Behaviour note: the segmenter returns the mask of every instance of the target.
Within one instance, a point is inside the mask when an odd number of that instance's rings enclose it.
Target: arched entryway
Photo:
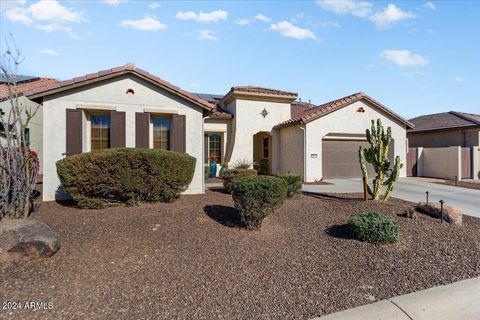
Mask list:
[[[272,137],[270,132],[257,132],[253,137],[253,154],[254,168],[261,174],[272,174]]]

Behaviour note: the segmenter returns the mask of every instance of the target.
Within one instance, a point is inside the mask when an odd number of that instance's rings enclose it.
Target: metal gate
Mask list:
[[[472,178],[472,169],[471,152],[471,148],[469,147],[462,147],[461,150],[461,171],[462,179],[468,179]]]
[[[417,176],[417,158],[418,160],[417,152],[417,148],[408,148],[407,159],[407,176]]]

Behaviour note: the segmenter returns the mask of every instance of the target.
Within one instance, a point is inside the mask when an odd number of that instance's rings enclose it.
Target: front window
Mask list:
[[[153,118],[153,147],[157,149],[170,150],[170,119],[162,118]]]
[[[106,149],[110,148],[110,133],[111,123],[109,115],[90,115],[91,127],[91,150],[97,150]]]

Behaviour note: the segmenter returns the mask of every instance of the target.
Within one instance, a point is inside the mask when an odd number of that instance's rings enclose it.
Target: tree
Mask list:
[[[35,185],[39,169],[39,162],[36,152],[30,149],[26,136],[26,130],[29,122],[36,114],[38,107],[32,108],[27,108],[19,99],[20,92],[17,89],[17,74],[19,66],[23,60],[21,54],[16,45],[12,36],[10,34],[10,40],[5,42],[7,50],[1,55],[0,68],[1,74],[7,84],[8,95],[7,99],[10,104],[10,110],[0,113],[0,220],[4,218],[27,218],[31,210],[31,205],[30,198]]]
[[[377,119],[377,122],[375,126],[375,120],[372,120],[371,129],[367,129],[366,132],[367,140],[370,145],[370,148],[365,148],[359,147],[359,161],[363,177],[367,183],[367,192],[371,195],[374,200],[381,200],[385,202],[389,199],[393,191],[394,186],[399,177],[400,169],[404,166],[400,161],[400,157],[396,155],[393,168],[389,168],[391,164],[388,158],[388,152],[391,141],[391,127],[388,127],[386,133],[380,119]],[[372,187],[368,184],[369,182],[368,174],[366,166],[366,161],[372,165],[376,175],[372,182]],[[386,186],[386,190],[384,196],[381,195],[383,186]]]

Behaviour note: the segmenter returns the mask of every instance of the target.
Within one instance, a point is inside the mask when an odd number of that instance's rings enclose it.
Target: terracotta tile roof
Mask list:
[[[55,79],[47,78],[41,78],[37,77],[29,80],[17,83],[16,88],[17,94],[20,96],[27,92],[31,90],[44,88],[50,85],[57,84],[59,81]],[[7,100],[9,96],[9,92],[7,83],[3,82],[0,85],[0,101]]]
[[[317,106],[314,105],[314,104],[303,102],[295,102],[291,104],[291,118],[294,118],[300,115],[305,111]]]
[[[250,93],[261,94],[269,95],[288,96],[298,96],[298,94],[293,92],[282,91],[280,90],[261,87],[253,86],[236,86],[231,88],[231,91],[240,92]]]
[[[425,115],[414,118],[409,120],[415,125],[415,128],[408,131],[418,131],[437,130],[442,129],[462,127],[469,126],[480,126],[480,115],[459,112],[452,111],[448,112]]]
[[[408,127],[413,127],[413,124],[404,119],[377,101],[362,92],[359,92],[354,94],[331,101],[313,108],[308,109],[302,112],[298,115],[275,126],[276,129],[280,128],[294,125],[305,124],[348,105],[355,102],[363,99],[368,101],[403,123]]]
[[[189,101],[210,111],[213,109],[214,105],[193,94],[178,87],[142,69],[138,68],[133,64],[126,64],[126,65],[100,71],[60,82],[56,84],[51,84],[46,87],[32,90],[24,93],[27,96],[33,99],[73,88],[79,87],[83,85],[124,74],[131,73],[147,80]]]
[[[216,108],[208,115],[212,118],[221,119],[232,119],[233,117],[233,115],[226,110],[222,109],[220,106],[216,106]]]

